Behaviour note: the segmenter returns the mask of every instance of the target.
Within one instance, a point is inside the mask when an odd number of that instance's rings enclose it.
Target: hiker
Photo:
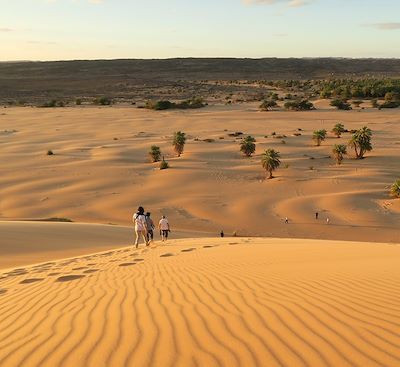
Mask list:
[[[329,224],[330,223],[330,219],[328,218],[326,218],[326,223]]]
[[[153,221],[150,216],[151,216],[151,212],[147,212],[145,217],[146,219],[147,238],[147,242],[150,243],[150,241],[153,241],[154,237],[154,232],[155,226]]]
[[[315,214],[315,219],[318,220],[319,214],[317,211]]]
[[[159,228],[162,241],[163,242],[164,242],[168,239],[168,235],[170,231],[170,228],[169,223],[166,217],[165,218],[164,214],[159,222]]]
[[[221,230],[220,235],[221,238],[224,238],[225,235],[223,230]]]
[[[289,221],[288,217],[285,217],[285,224],[288,224],[289,222]]]
[[[140,206],[137,211],[133,216],[133,221],[135,228],[136,239],[135,242],[135,247],[138,248],[138,247],[140,236],[142,236],[144,242],[148,247],[147,235],[146,222],[146,218],[144,214],[144,208]]]

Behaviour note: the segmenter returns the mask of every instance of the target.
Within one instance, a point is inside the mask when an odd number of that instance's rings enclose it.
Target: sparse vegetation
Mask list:
[[[364,127],[358,130],[353,134],[351,139],[349,142],[349,146],[353,147],[355,151],[357,160],[358,159],[360,159],[364,158],[365,153],[370,151],[373,149],[372,146],[371,142],[372,136],[372,131],[366,126],[364,126]]]
[[[317,130],[313,132],[313,139],[318,147],[319,145],[320,147],[322,140],[323,142],[326,138],[327,131],[324,129],[320,129],[322,130]]]
[[[96,98],[93,102],[93,104],[103,106],[109,106],[113,104],[113,100],[111,98],[103,96],[103,97]]]
[[[280,153],[276,151],[273,149],[268,149],[262,154],[262,158],[261,160],[262,166],[269,174],[268,179],[272,179],[273,177],[273,171],[275,171],[279,167],[281,163],[280,158]]]
[[[206,106],[202,98],[193,98],[177,103],[175,103],[168,100],[152,101],[147,101],[145,107],[145,108],[155,110],[181,109],[192,109],[201,108]]]
[[[271,99],[272,100],[264,100],[260,106],[260,109],[263,111],[269,111],[273,110],[274,107],[277,107],[277,102],[275,100]]]
[[[331,132],[338,138],[340,138],[342,133],[346,132],[346,130],[343,124],[342,123],[338,123],[333,127]]]
[[[305,99],[298,101],[289,101],[285,102],[284,107],[287,110],[301,111],[314,110],[315,108],[313,104],[309,101]]]
[[[46,155],[50,156],[55,154],[54,153],[52,150],[48,150],[46,154]]]
[[[346,145],[342,144],[335,144],[332,150],[333,156],[337,164],[340,165],[345,157],[343,156],[347,154],[347,149]]]
[[[256,141],[254,137],[250,136],[246,136],[248,137],[243,138],[240,144],[240,150],[245,156],[249,157],[254,153],[256,148],[255,141]]]
[[[391,196],[396,198],[400,198],[400,179],[398,179],[392,184],[390,190],[390,194]]]
[[[161,151],[159,146],[153,145],[153,147],[152,145],[148,154],[150,158],[153,163],[155,162],[159,162],[161,158]]]
[[[168,169],[169,167],[169,165],[167,161],[165,161],[164,157],[163,157],[160,163],[160,170]]]
[[[179,132],[175,132],[173,136],[172,144],[176,153],[178,154],[178,157],[180,157],[184,150],[184,148],[186,141],[186,136],[184,132],[178,131]]]
[[[339,110],[350,110],[352,109],[350,104],[345,100],[337,99],[330,101],[330,105],[337,108]]]

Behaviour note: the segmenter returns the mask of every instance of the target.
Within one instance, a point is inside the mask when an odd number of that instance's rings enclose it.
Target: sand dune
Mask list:
[[[230,238],[226,239],[190,239],[172,241],[166,246],[155,244],[149,249],[125,248],[11,270],[0,274],[0,366],[19,366],[186,366],[398,366],[400,362],[400,325],[399,270],[400,250],[398,246],[381,244],[300,240]]]
[[[370,109],[341,112],[332,110],[326,101],[317,102],[319,110],[310,112],[257,112],[257,105],[211,106],[201,110],[155,112],[126,107],[37,109],[33,108],[6,108],[0,116],[0,131],[13,132],[0,135],[0,162],[2,169],[0,177],[0,218],[5,221],[32,218],[65,217],[80,222],[129,225],[132,213],[140,203],[153,212],[155,219],[164,214],[169,216],[174,229],[193,233],[214,235],[222,229],[227,233],[256,236],[317,238],[400,243],[400,201],[388,198],[388,186],[398,177],[400,170],[400,138],[397,126],[400,122],[399,111],[379,111]],[[329,157],[333,144],[347,142],[349,134],[340,139],[331,136],[319,147],[314,147],[311,138],[313,130],[323,128],[328,130],[340,120],[349,129],[355,129],[367,124],[373,131],[374,150],[363,160],[346,159],[342,167],[337,167]],[[283,164],[273,181],[265,181],[260,162],[260,154],[266,147],[281,151]],[[227,134],[239,130],[257,137],[257,151],[254,157],[245,160],[239,153],[237,140]],[[152,144],[159,144],[172,169],[160,172],[156,165],[148,163],[147,152]],[[174,130],[184,130],[189,137],[183,157],[176,158],[169,143]],[[271,132],[286,135],[285,143],[271,137]],[[321,222],[314,221],[314,211],[321,213]],[[45,156],[48,149],[54,150],[55,156]],[[324,225],[326,217],[331,218],[330,227]],[[291,224],[285,225],[283,219],[288,216]],[[207,138],[216,139],[211,143],[201,141]],[[302,136],[294,136],[300,127]]]

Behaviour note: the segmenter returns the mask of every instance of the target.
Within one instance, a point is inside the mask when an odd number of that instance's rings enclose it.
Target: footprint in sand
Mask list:
[[[237,245],[240,243],[236,242],[231,242],[233,243],[229,243],[229,245]]]
[[[215,247],[210,245],[206,245],[204,246],[202,247],[208,249],[206,248],[211,248]]]
[[[184,249],[180,251],[182,252],[191,252],[197,249],[193,248],[187,248],[189,249]]]
[[[87,269],[87,267],[78,267],[76,268],[71,269],[75,271],[80,270]]]
[[[45,278],[29,278],[31,279],[26,279],[22,280],[19,284],[29,284],[41,281]]]
[[[175,256],[175,255],[171,253],[168,253],[160,255],[160,257],[168,257]]]
[[[86,265],[90,266],[94,266],[98,264],[95,263],[90,263]]]
[[[5,289],[0,289],[0,294],[3,294],[7,292],[7,290]]]
[[[136,262],[141,262],[145,260],[141,258],[136,258],[132,260]]]
[[[121,267],[124,267],[136,265],[136,263],[123,263],[118,265]]]
[[[85,275],[69,275],[65,276],[62,276],[56,279],[57,282],[66,282],[76,280],[85,277]]]
[[[89,274],[92,273],[99,271],[99,269],[87,269],[89,270],[85,270],[83,273]]]

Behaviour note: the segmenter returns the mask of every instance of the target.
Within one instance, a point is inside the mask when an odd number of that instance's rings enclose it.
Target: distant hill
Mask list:
[[[0,101],[23,99],[31,101],[52,98],[94,97],[101,95],[107,95],[114,98],[144,98],[155,95],[156,88],[189,88],[190,92],[195,92],[200,81],[233,80],[267,80],[300,79],[379,77],[400,78],[400,59],[353,59],[331,58],[306,58],[302,59],[288,58],[284,59],[274,58],[252,59],[217,58],[179,58],[177,59],[147,60],[108,60],[41,62],[0,62]]]

